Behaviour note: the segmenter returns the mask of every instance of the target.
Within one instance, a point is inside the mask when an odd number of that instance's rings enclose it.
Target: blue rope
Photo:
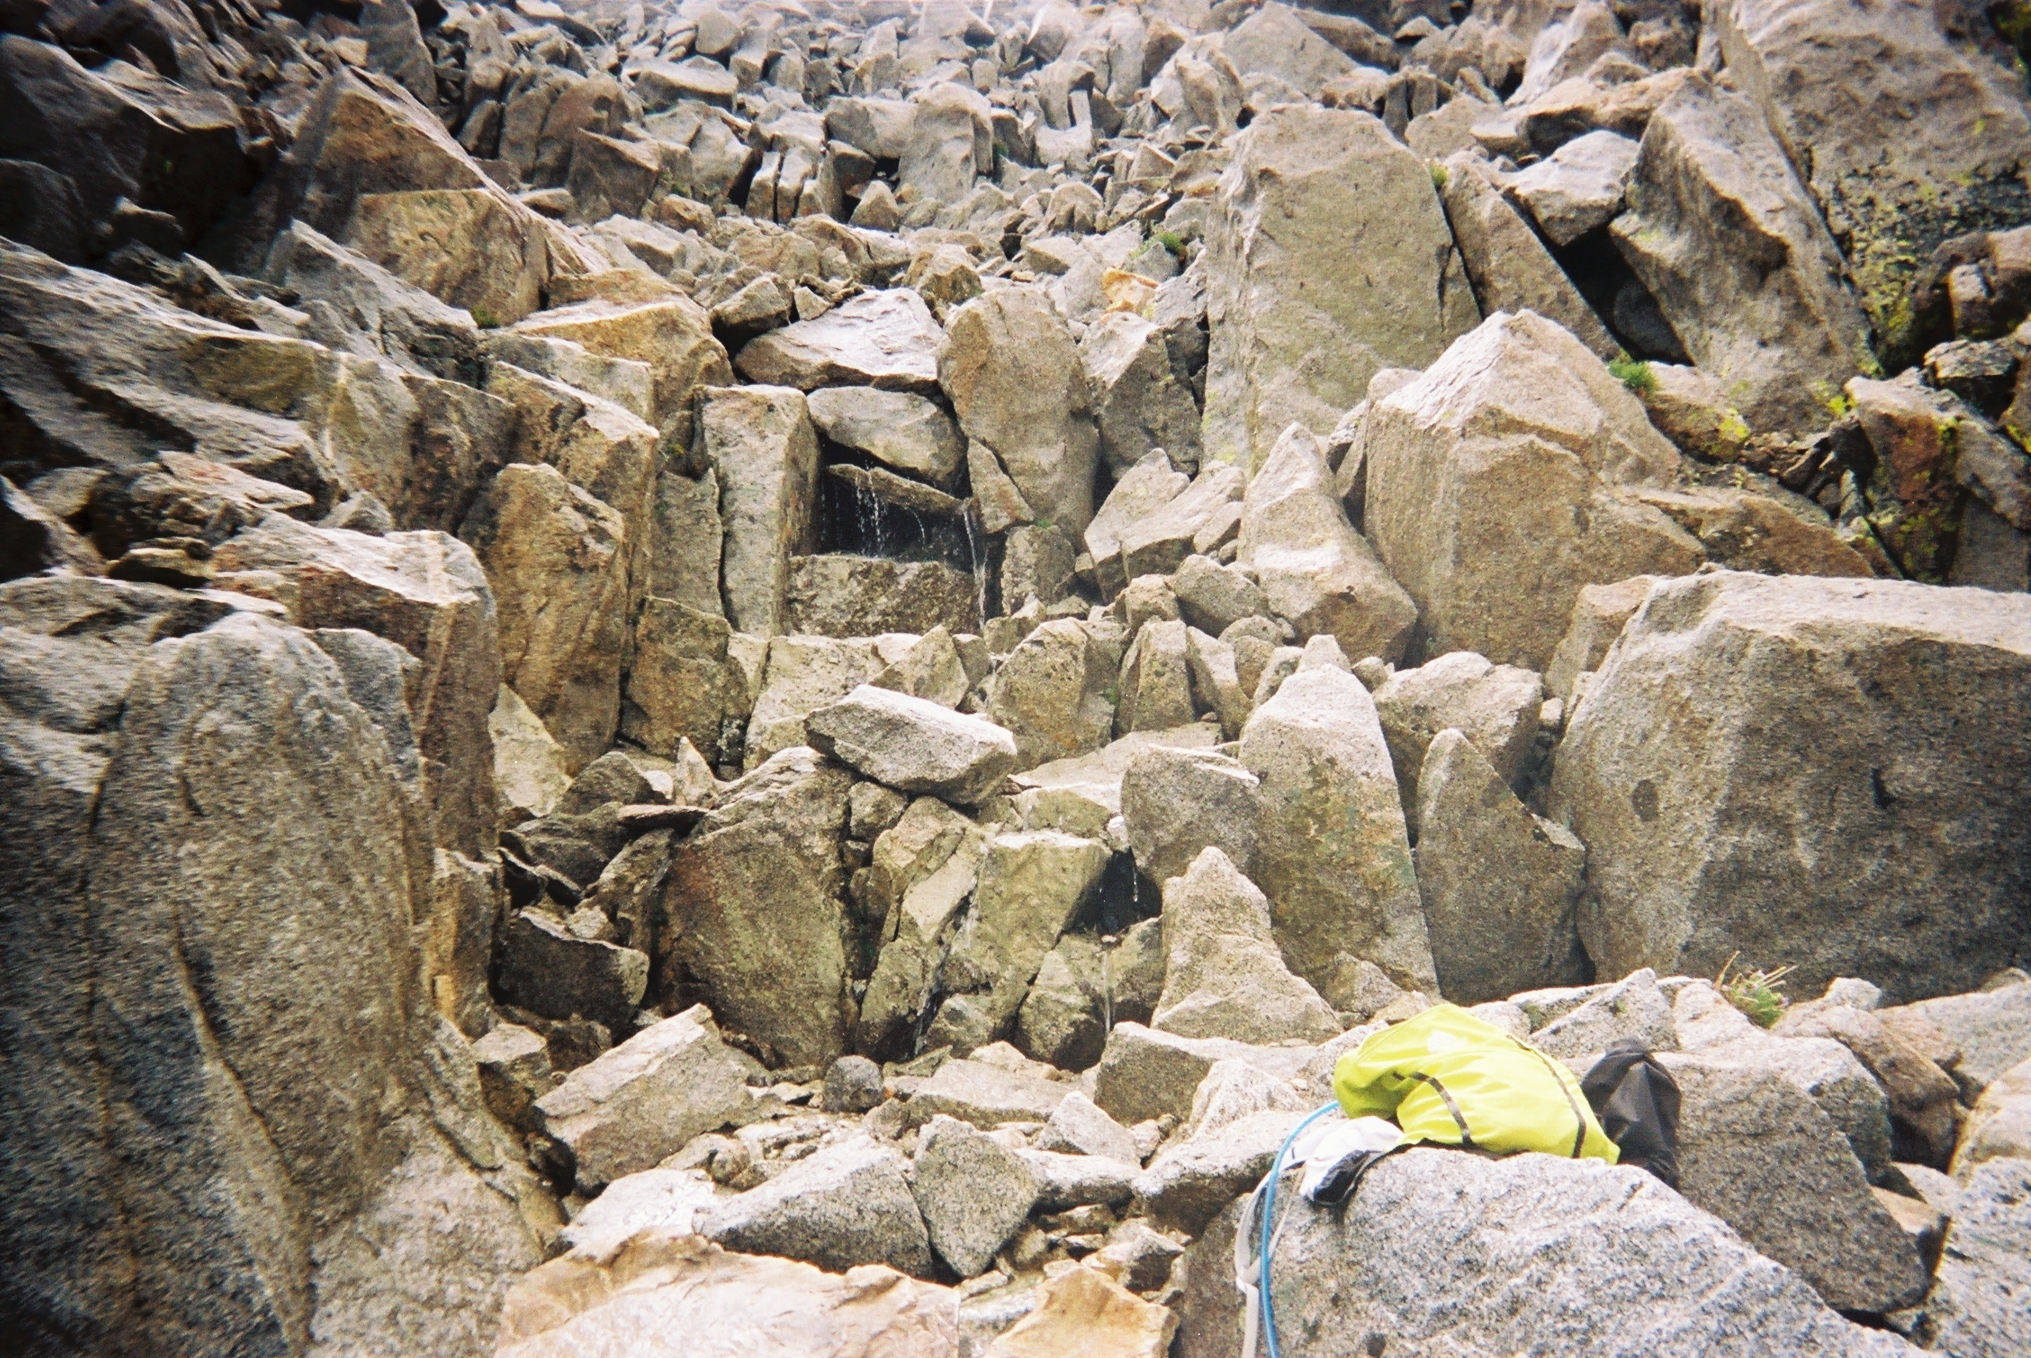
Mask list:
[[[1287,1137],[1273,1161],[1259,1226],[1260,1294],[1263,1325],[1269,1358],[1280,1358],[1280,1348],[1277,1337],[1271,1283],[1271,1245],[1278,1183],[1284,1159],[1301,1133],[1315,1121],[1331,1112],[1338,1111],[1338,1101],[1326,1104],[1305,1117]]]

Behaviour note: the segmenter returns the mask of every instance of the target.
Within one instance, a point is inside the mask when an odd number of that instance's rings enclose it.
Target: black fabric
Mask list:
[[[1370,1168],[1388,1155],[1407,1147],[1399,1146],[1382,1152],[1359,1150],[1350,1152],[1331,1168],[1311,1192],[1304,1194],[1312,1203],[1327,1206],[1337,1206],[1351,1197]]]
[[[1676,1139],[1680,1106],[1680,1090],[1668,1070],[1636,1042],[1627,1040],[1614,1044],[1582,1079],[1581,1087],[1604,1131],[1620,1150],[1619,1163],[1645,1169],[1675,1190],[1678,1186]]]

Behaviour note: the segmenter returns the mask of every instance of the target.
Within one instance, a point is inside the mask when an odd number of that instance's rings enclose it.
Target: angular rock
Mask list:
[[[1681,1191],[1688,1200],[1727,1221],[1759,1252],[1796,1271],[1837,1309],[1883,1313],[1913,1304],[1926,1290],[1926,1271],[1914,1246],[1886,1209],[1870,1193],[1860,1164],[1827,1116],[1790,1083],[1771,1073],[1706,1067],[1695,1057],[1668,1060],[1682,1096],[1677,1147]]]
[[[867,636],[893,632],[924,634],[942,626],[952,633],[974,633],[980,625],[980,585],[974,577],[940,561],[896,561],[885,558],[842,554],[823,554],[790,558],[783,604],[782,631],[830,636]]]
[[[1684,574],[1703,559],[1699,544],[1659,511],[1636,501],[1624,489],[1668,483],[1678,472],[1677,451],[1651,427],[1638,400],[1566,331],[1536,315],[1496,313],[1415,381],[1372,403],[1354,451],[1366,458],[1365,526],[1382,562],[1416,604],[1430,652],[1473,649],[1494,662],[1541,670],[1564,632],[1578,588],[1643,573]]]
[[[1580,925],[1590,953],[1606,973],[1648,963],[1666,971],[1716,972],[1729,955],[1787,960],[1800,987],[1819,988],[1838,975],[1882,976],[1897,1000],[1973,988],[1999,949],[2021,948],[2024,853],[2015,847],[2024,821],[2001,789],[2023,786],[2028,752],[2020,741],[1993,742],[1986,720],[1956,716],[1967,703],[1991,713],[2023,700],[2031,683],[2031,600],[1888,581],[1845,581],[1723,573],[1657,585],[1605,663],[1570,725],[1554,774],[1551,807],[1588,846],[1590,906]],[[1888,660],[1914,646],[1936,657],[1924,678]],[[1781,834],[1740,835],[1714,827],[1766,823],[1773,814],[1789,827]],[[1776,807],[1820,806],[1809,822],[1791,822]],[[1729,677],[1723,690],[1703,676],[1723,664]],[[1777,897],[1789,903],[1779,915],[1765,908]],[[1656,686],[1667,669],[1672,697]]]
[[[722,618],[702,613],[679,602],[653,597],[645,599],[639,616],[621,716],[620,735],[653,754],[674,758],[682,741],[687,741],[710,761],[720,758],[723,723],[729,710],[728,678],[730,627]]]
[[[647,301],[593,300],[555,308],[531,316],[514,327],[513,335],[573,341],[597,356],[646,363],[650,368],[651,404],[650,422],[687,443],[700,390],[732,382],[725,349],[712,334],[709,316],[689,297],[665,295]]]
[[[866,684],[806,718],[811,745],[875,781],[907,793],[928,795],[961,805],[977,805],[996,792],[1016,762],[1016,742],[1007,731],[982,718],[963,715],[930,701]]]
[[[1036,1138],[1037,1150],[1110,1158],[1132,1166],[1141,1162],[1133,1138],[1128,1131],[1091,1101],[1086,1095],[1075,1090],[1060,1103]]]
[[[657,962],[664,977],[683,976],[728,1025],[775,1050],[787,1064],[826,1064],[845,1049],[848,1024],[840,896],[844,883],[840,858],[850,774],[822,762],[808,748],[794,747],[777,754],[725,792],[717,806],[674,851],[664,904],[672,935]]]
[[[867,387],[934,395],[938,384],[938,352],[945,333],[915,291],[897,289],[864,293],[835,306],[820,316],[769,332],[745,345],[736,357],[736,368],[751,381],[793,386],[805,391],[820,387]]]
[[[1234,502],[1242,498],[1246,481],[1239,468],[1217,463],[1202,470],[1188,487],[1153,513],[1125,526],[1120,535],[1122,568],[1129,581],[1145,575],[1170,575],[1191,552],[1208,526],[1231,512]]]
[[[912,1055],[926,1005],[931,1001],[950,928],[974,890],[988,834],[934,799],[923,798],[915,802],[896,827],[875,841],[865,892],[868,909],[885,914],[880,951],[861,1006],[856,1048],[883,1057],[902,1059]]]
[[[1158,747],[1142,752],[1130,762],[1121,782],[1121,811],[1139,871],[1152,882],[1161,884],[1185,874],[1206,847],[1217,846],[1236,870],[1245,875],[1252,864],[1258,828],[1258,779],[1236,760],[1211,751]]]
[[[1724,384],[1741,416],[1757,431],[1814,429],[1825,420],[1825,405],[1851,375],[1871,367],[1864,316],[1843,281],[1840,254],[1752,99],[1711,85],[1695,73],[1651,116],[1627,191],[1628,209],[1610,228],[1617,247],[1654,298],[1698,369]]]
[[[1592,131],[1569,141],[1547,157],[1517,173],[1508,186],[1554,245],[1564,246],[1609,222],[1620,211],[1626,186],[1640,150],[1637,142],[1609,131]]]
[[[1196,1234],[1234,1198],[1250,1190],[1266,1173],[1285,1140],[1305,1115],[1297,1111],[1269,1110],[1248,1115],[1215,1130],[1197,1135],[1161,1152],[1134,1182],[1137,1210],[1159,1224]]]
[[[2031,1210],[2026,1210],[2031,1190],[2031,1159],[2012,1157],[1978,1165],[1951,1199],[1952,1224],[1947,1247],[1941,1254],[1934,1286],[1928,1295],[1919,1337],[1945,1350],[1990,1356],[2007,1353],[2021,1333],[2023,1290],[2031,1284]]]
[[[1087,378],[1070,330],[1039,291],[1012,287],[972,300],[952,313],[946,343],[938,358],[938,383],[952,404],[962,432],[990,448],[1035,516],[1076,535],[1084,532],[1094,515],[1092,492],[1099,447]]]
[[[1128,585],[1129,578],[1122,560],[1122,540],[1131,528],[1152,516],[1188,487],[1192,479],[1177,471],[1167,455],[1153,450],[1122,474],[1100,508],[1086,528],[1082,539],[1094,561],[1094,569],[1104,597],[1110,599]]]
[[[1174,365],[1163,328],[1135,312],[1113,311],[1104,314],[1080,341],[1080,351],[1093,393],[1100,452],[1109,471],[1119,477],[1154,447],[1163,447],[1180,466],[1196,468],[1199,459],[1201,414],[1189,376]]]
[[[940,1114],[989,1130],[1006,1122],[1041,1122],[1047,1120],[1073,1087],[978,1061],[954,1058],[943,1063],[935,1074],[916,1089],[905,1108],[907,1120],[914,1125],[924,1125]]]
[[[754,1062],[722,1043],[710,1011],[698,1006],[649,1027],[568,1075],[561,1084],[535,1101],[541,1129],[570,1151],[578,1184],[593,1187],[652,1167],[698,1135],[723,1127],[743,1125],[757,1115],[745,1082]]]
[[[1876,1011],[1878,1017],[1894,1032],[1912,1036],[1913,1041],[1926,1025],[1938,1033],[1957,1055],[1950,1070],[1970,1098],[1979,1098],[1982,1089],[2031,1055],[2031,983],[2020,982],[1970,994],[1956,994]]]
[[[973,978],[970,993],[947,1000],[945,1009],[972,1010],[986,1035],[977,1045],[985,1045],[1015,1013],[1040,965],[1099,881],[1110,854],[1103,844],[1053,831],[1002,833],[990,842],[975,891],[972,910],[946,962],[948,985],[956,968]]]
[[[899,155],[898,187],[915,187],[922,196],[943,203],[956,203],[972,190],[976,175],[993,172],[993,135],[987,101],[972,89],[950,82],[935,84],[917,101],[906,140]]]
[[[1639,1351],[1667,1358],[1748,1357],[1777,1349],[1814,1358],[1889,1358],[1910,1352],[1899,1337],[1854,1326],[1826,1307],[1803,1279],[1759,1255],[1717,1219],[1694,1207],[1639,1169],[1532,1154],[1489,1161],[1444,1150],[1413,1148],[1379,1161],[1360,1185],[1361,1211],[1342,1214],[1297,1201],[1272,1276],[1279,1327],[1296,1336],[1386,1328],[1392,1343],[1470,1345],[1483,1352],[1511,1352],[1537,1345],[1577,1345],[1590,1352]],[[1288,1350],[1294,1355],[1331,1352],[1324,1344],[1301,1339]],[[1425,1301],[1434,1294],[1460,1299],[1437,1312]]]
[[[1429,747],[1417,784],[1420,833],[1415,863],[1440,993],[1457,1004],[1477,1004],[1538,987],[1583,982],[1587,970],[1577,931],[1577,911],[1584,884],[1586,849],[1570,831],[1530,813],[1466,734],[1450,728],[1439,733]]]
[[[964,459],[965,447],[949,416],[930,400],[910,393],[865,387],[837,386],[812,391],[808,397],[809,415],[822,436],[836,443],[868,454],[887,466],[934,483],[950,484]]]
[[[1022,1150],[1017,1152],[1034,1176],[1038,1185],[1037,1208],[1046,1211],[1060,1211],[1096,1203],[1119,1208],[1133,1200],[1133,1181],[1138,1172],[1135,1164],[1106,1157],[1058,1153],[1039,1150]]]
[[[1328,667],[1294,674],[1250,718],[1241,737],[1240,761],[1259,778],[1261,811],[1253,876],[1271,902],[1276,939],[1293,971],[1340,1003],[1332,987],[1342,957],[1372,961],[1401,985],[1429,991],[1436,987],[1429,941],[1388,752],[1369,692],[1351,675]]]
[[[1257,1047],[1227,1039],[1197,1039],[1159,1032],[1135,1022],[1118,1023],[1108,1035],[1105,1053],[1095,1075],[1093,1101],[1124,1127],[1170,1115],[1181,1120],[1189,1116],[1197,1089],[1216,1062],[1231,1058],[1247,1061],[1272,1076],[1286,1079],[1298,1073],[1311,1057],[1311,1049],[1302,1047]]]
[[[939,1258],[961,1278],[970,1278],[986,1271],[1027,1218],[1036,1198],[1036,1181],[1025,1163],[1013,1152],[963,1121],[941,1116],[934,1118],[920,1130],[910,1187],[926,1225],[930,1243]]]
[[[584,1016],[617,1031],[629,1027],[648,983],[649,959],[644,953],[605,941],[577,938],[558,919],[533,910],[519,911],[503,930],[495,983],[502,1000],[547,1018],[564,1019]]]
[[[746,732],[746,765],[750,770],[775,753],[804,743],[806,718],[810,712],[834,701],[879,674],[885,666],[871,643],[815,637],[774,637],[768,643]]]
[[[1620,1041],[1634,1040],[1648,1051],[1674,1051],[1678,1046],[1672,1001],[1659,990],[1655,973],[1646,967],[1588,997],[1582,1004],[1532,1032],[1531,1043],[1548,1055],[1564,1059],[1590,1058]]]
[[[1621,348],[1522,215],[1502,195],[1489,178],[1483,162],[1464,150],[1446,158],[1441,195],[1466,274],[1471,282],[1482,313],[1532,311],[1571,331],[1587,348],[1605,359],[1614,357]]]
[[[626,527],[621,515],[546,464],[516,465],[502,469],[461,531],[495,588],[499,617],[503,679],[528,704],[577,767],[609,748],[619,722],[619,673],[612,660],[623,652],[629,590]]]
[[[1238,556],[1254,569],[1271,612],[1289,620],[1302,638],[1330,634],[1348,655],[1379,655],[1389,662],[1401,658],[1419,612],[1415,604],[1385,569],[1366,539],[1352,529],[1335,495],[1318,440],[1306,429],[1295,425],[1283,432],[1249,486],[1244,504]]]
[[[1417,804],[1421,794],[1421,774],[1431,742],[1440,731],[1450,728],[1463,732],[1508,787],[1519,787],[1535,745],[1544,693],[1537,675],[1513,666],[1494,666],[1478,654],[1463,651],[1442,655],[1419,667],[1398,671],[1373,690],[1375,708],[1390,750],[1412,835],[1420,835]]]
[[[881,1264],[921,1278],[933,1270],[929,1239],[906,1176],[907,1163],[895,1149],[860,1137],[818,1150],[759,1187],[720,1202],[698,1216],[697,1233],[716,1244],[745,1253],[801,1259],[838,1274],[866,1264]]]
[[[1209,213],[1206,235],[1207,311],[1212,339],[1202,435],[1205,458],[1253,468],[1292,421],[1325,430],[1361,398],[1375,369],[1391,366],[1426,367],[1458,336],[1479,319],[1428,171],[1379,121],[1364,113],[1286,107],[1259,118],[1238,138]],[[1345,242],[1356,237],[1389,243],[1355,261]],[[1343,356],[1325,368],[1309,360],[1324,348]]]
[[[1182,560],[1171,580],[1182,618],[1194,627],[1217,637],[1243,618],[1267,616],[1271,608],[1260,586],[1243,571],[1219,565],[1207,556],[1193,554]]]
[[[1216,846],[1202,850],[1186,873],[1164,883],[1166,981],[1151,1027],[1189,1037],[1223,1037],[1265,1045],[1292,1038],[1315,1042],[1338,1036],[1341,1027],[1332,1010],[1310,985],[1289,973],[1271,935],[1269,902]]]
[[[814,546],[819,448],[800,391],[784,387],[709,387],[702,392],[698,425],[701,447],[718,475],[725,532],[722,563],[722,588],[733,628],[766,636],[785,632],[783,609],[792,559]]]
[[[1176,1317],[1165,1307],[1143,1300],[1097,1269],[1081,1267],[1067,1271],[1039,1286],[1036,1307],[986,1348],[988,1358],[1046,1358],[1050,1355],[1077,1352],[1099,1358],[1164,1358],[1177,1327]]]
[[[1164,620],[1147,622],[1138,631],[1122,661],[1118,689],[1120,701],[1115,716],[1115,733],[1124,736],[1140,730],[1166,730],[1190,723],[1194,716],[1187,629],[1181,621]]]
[[[1948,236],[2021,224],[2030,198],[2020,167],[2031,154],[2031,116],[1999,67],[1964,45],[1950,21],[1919,4],[1893,5],[1866,20],[1835,5],[1785,6],[1761,0],[1737,0],[1714,17],[1721,52],[1802,172],[1849,262],[1868,313],[1892,348],[1908,343],[1899,307],[1917,264]],[[1833,88],[1851,91],[1854,101],[1829,97]]]
[[[1064,619],[1045,623],[1024,639],[998,668],[987,685],[986,716],[1014,734],[1018,750],[1018,768],[1032,768],[1051,761],[1083,755],[1106,745],[1114,727],[1117,665],[1080,622]]]
[[[1612,584],[1584,586],[1575,598],[1568,630],[1555,651],[1544,677],[1545,692],[1565,703],[1569,711],[1577,699],[1576,684],[1581,674],[1597,670],[1608,650],[1660,576],[1637,576]]]

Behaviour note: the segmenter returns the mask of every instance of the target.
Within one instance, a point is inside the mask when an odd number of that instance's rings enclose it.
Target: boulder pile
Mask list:
[[[39,1355],[932,1355],[1230,1358],[1244,1333],[1232,1251],[1243,1198],[1365,1037],[1449,1001],[1582,1071],[1620,1040],[1654,1051],[1683,1091],[1675,1189],[1632,1167],[1419,1148],[1385,1160],[1344,1211],[1291,1207],[1270,1285],[1286,1353],[2006,1354],[2031,1344],[2031,9],[1909,0],[1117,0],[512,0],[26,0],[0,8],[0,1023],[1,1348]]]

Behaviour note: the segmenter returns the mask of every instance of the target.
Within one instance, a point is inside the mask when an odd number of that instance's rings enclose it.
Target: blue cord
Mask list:
[[[1259,1227],[1260,1292],[1263,1326],[1269,1358],[1281,1358],[1275,1323],[1271,1281],[1271,1242],[1278,1182],[1284,1158],[1301,1133],[1310,1125],[1328,1113],[1340,1110],[1336,1100],[1321,1107],[1305,1117],[1288,1136],[1273,1161]]]

